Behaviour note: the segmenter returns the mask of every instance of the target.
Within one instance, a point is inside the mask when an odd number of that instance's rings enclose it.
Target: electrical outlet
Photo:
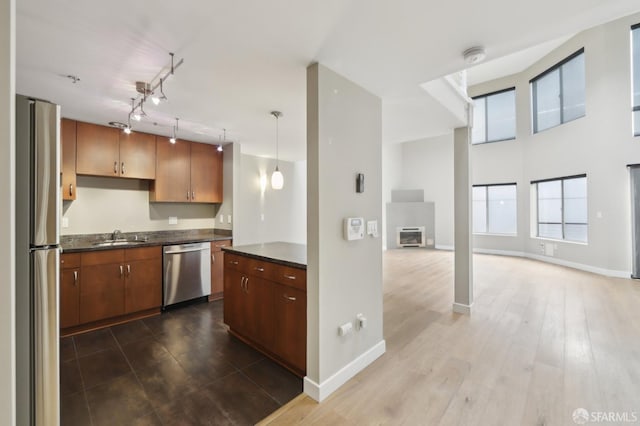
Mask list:
[[[62,219],[61,224],[62,228],[68,228],[69,226],[69,219],[66,217],[62,217]]]
[[[222,214],[220,214],[219,219],[220,223],[223,224],[224,222],[224,215]]]
[[[232,217],[231,215],[227,215],[227,221],[230,225],[232,221]]]
[[[356,329],[359,330],[366,328],[367,324],[367,319],[362,313],[358,313],[356,317]]]
[[[178,218],[174,216],[170,216],[168,219],[169,226],[170,225],[177,225],[178,223]]]

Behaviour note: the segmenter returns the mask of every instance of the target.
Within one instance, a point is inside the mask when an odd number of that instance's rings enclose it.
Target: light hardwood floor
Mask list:
[[[453,253],[441,251],[393,250],[384,254],[384,334],[387,346],[387,353],[320,404],[302,395],[263,421],[263,425],[300,424],[327,425],[571,425],[573,411],[581,406],[587,410],[636,414],[640,425],[640,281],[616,279],[526,259],[475,254],[475,300],[470,317],[452,313]]]

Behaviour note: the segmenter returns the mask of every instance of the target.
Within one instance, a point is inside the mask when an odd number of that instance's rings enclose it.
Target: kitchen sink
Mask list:
[[[135,240],[117,240],[113,241],[104,241],[93,243],[93,246],[98,247],[108,247],[117,246],[132,245],[141,244],[145,243],[145,241]]]

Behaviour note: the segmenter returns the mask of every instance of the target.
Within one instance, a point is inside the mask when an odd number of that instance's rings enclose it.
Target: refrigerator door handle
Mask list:
[[[59,249],[49,249],[32,251],[33,295],[33,326],[34,338],[33,343],[35,410],[35,426],[58,425],[60,416],[59,408],[59,340],[58,303],[59,264]]]
[[[58,227],[59,219],[60,182],[59,151],[59,106],[36,100],[31,106],[35,119],[35,124],[33,140],[34,146],[34,165],[32,173],[33,185],[31,190],[33,199],[31,242],[32,246],[45,246],[59,244],[59,231]]]

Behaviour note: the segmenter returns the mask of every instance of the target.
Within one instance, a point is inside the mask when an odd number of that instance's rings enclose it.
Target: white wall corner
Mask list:
[[[473,304],[469,305],[467,305],[459,303],[453,303],[452,310],[453,308],[453,312],[465,315],[470,315]]]
[[[307,377],[303,380],[304,393],[320,403],[358,373],[364,369],[374,361],[386,352],[386,343],[384,339],[376,344],[323,382],[319,384]]]

